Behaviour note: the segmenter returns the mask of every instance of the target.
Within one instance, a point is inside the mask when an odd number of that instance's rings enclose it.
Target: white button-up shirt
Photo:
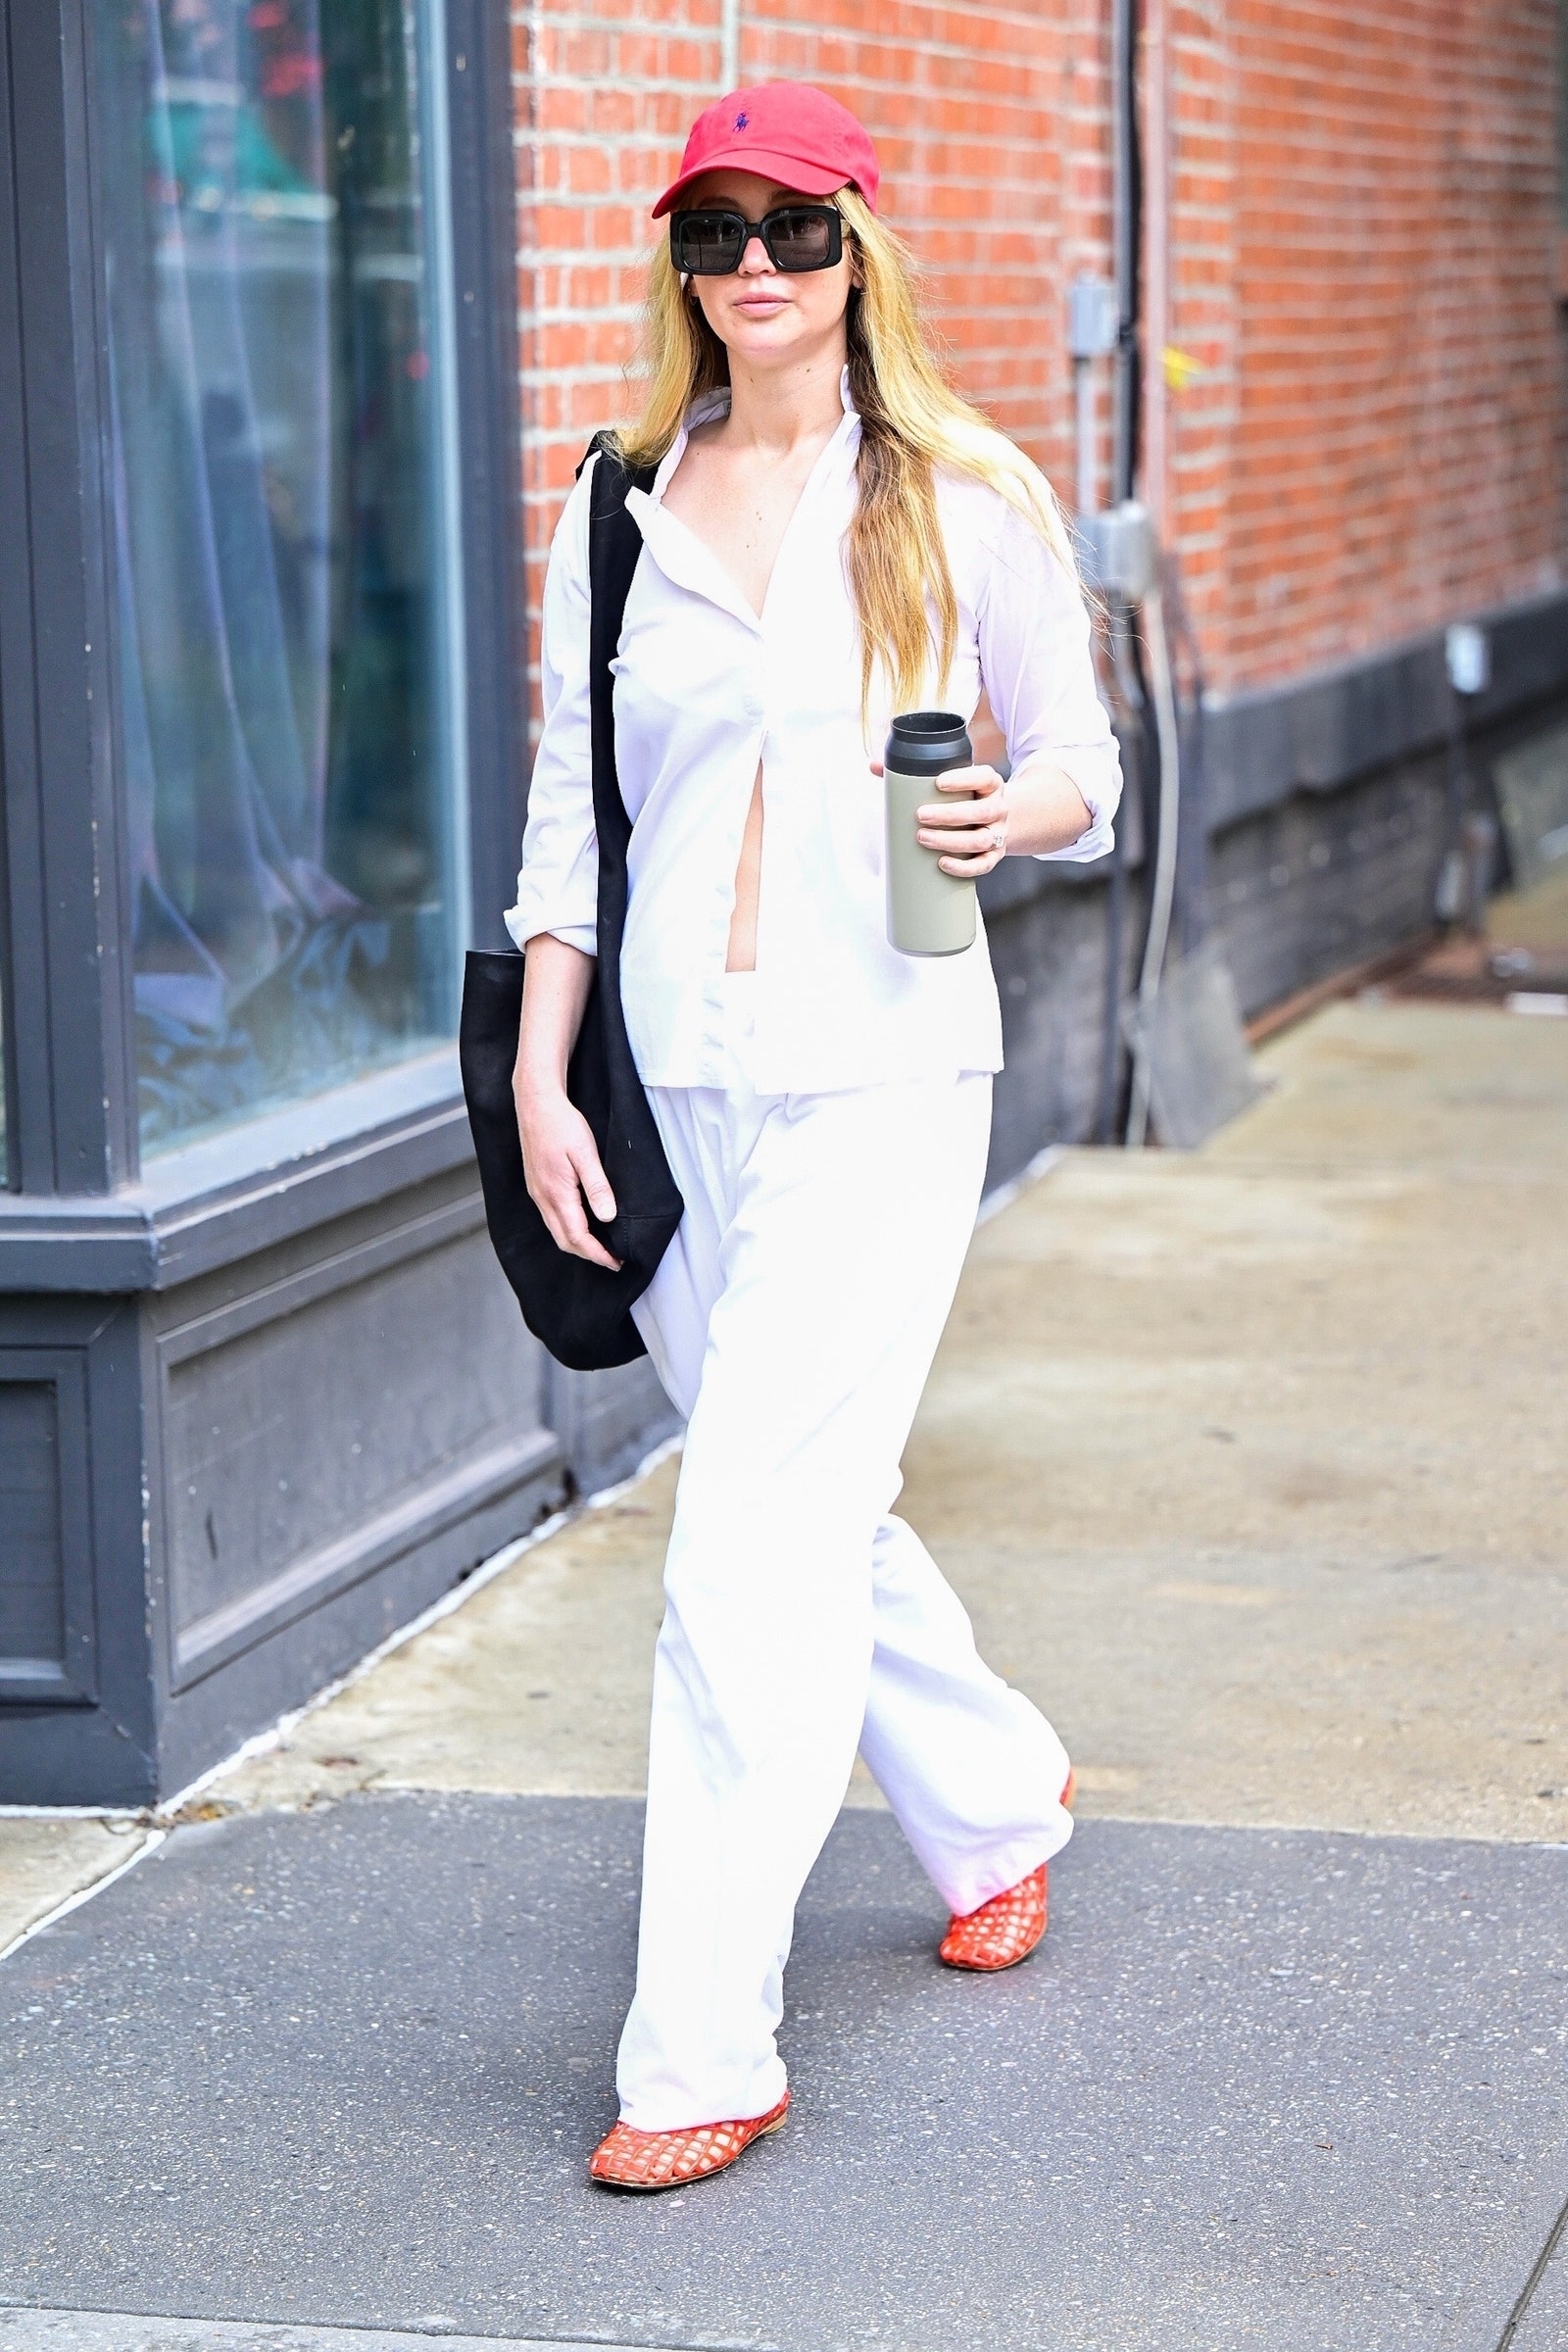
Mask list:
[[[725,1083],[722,984],[743,832],[760,764],[764,793],[751,1080],[761,1093],[814,1092],[1002,1066],[1001,1015],[982,922],[970,950],[937,959],[901,955],[886,940],[883,785],[870,771],[893,715],[885,685],[874,679],[867,734],[861,732],[859,636],[842,552],[856,504],[858,426],[845,375],[843,421],[815,464],[780,545],[760,615],[754,612],[717,558],[662,502],[688,438],[683,428],[648,491],[627,498],[643,538],[613,668],[616,761],[631,827],[621,989],[630,1043],[645,1085],[703,1087]],[[970,478],[941,474],[936,495],[959,612],[956,659],[947,680],[924,701],[971,717],[984,685],[1013,766],[1046,753],[1071,776],[1092,815],[1089,830],[1056,858],[1090,860],[1107,851],[1121,783],[1115,743],[1095,687],[1087,615],[1076,586],[1036,531],[1000,495]],[[591,468],[585,468],[555,532],[543,604],[542,732],[532,776],[516,902],[505,919],[517,946],[546,931],[594,953],[598,855],[591,803],[588,519]],[[694,410],[689,425],[722,412],[723,394]]]

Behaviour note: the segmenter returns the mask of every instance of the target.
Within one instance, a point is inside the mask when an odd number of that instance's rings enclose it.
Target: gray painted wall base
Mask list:
[[[586,1496],[631,1474],[651,1449],[679,1429],[680,1419],[664,1394],[646,1355],[626,1365],[595,1373],[574,1372],[554,1364],[550,1368],[550,1419],[561,1441],[574,1493]]]
[[[32,1444],[8,1533],[30,1527],[28,1611],[7,1610],[28,1650],[7,1659],[9,1704],[0,1706],[0,1788],[6,1801],[144,1803],[167,1795],[341,1672],[483,1559],[559,1505],[570,1490],[565,1449],[545,1412],[550,1366],[524,1327],[489,1249],[471,1169],[457,1168],[175,1286],[123,1303],[61,1295],[0,1300],[0,1429],[8,1401],[23,1400]]]
[[[0,1802],[140,1805],[163,1799],[337,1676],[492,1554],[568,1500],[624,1476],[677,1422],[647,1359],[592,1377],[555,1367],[528,1334],[490,1250],[470,1158],[313,1225],[283,1207],[286,1183],[241,1217],[223,1187],[209,1218],[239,1238],[239,1254],[194,1240],[191,1218],[179,1218],[175,1264],[202,1270],[125,1300],[62,1290],[0,1298]],[[385,1156],[399,1171],[412,1163],[403,1145]]]

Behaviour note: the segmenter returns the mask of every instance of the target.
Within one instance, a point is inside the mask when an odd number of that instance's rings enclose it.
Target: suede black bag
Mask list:
[[[460,1030],[460,1061],[491,1241],[529,1328],[558,1361],[576,1370],[625,1364],[646,1350],[629,1309],[647,1288],[684,1212],[631,1053],[621,1004],[619,961],[627,900],[626,855],[631,829],[620,792],[614,753],[612,662],[617,648],[627,595],[643,542],[624,502],[629,486],[649,487],[653,471],[630,472],[602,436],[596,436],[590,511],[590,662],[592,787],[599,858],[596,968],[580,1032],[567,1071],[567,1093],[593,1133],[617,1208],[608,1225],[589,1215],[590,1229],[621,1265],[615,1273],[558,1249],[526,1189],[511,1081],[517,1049],[525,956],[515,952],[470,951],[466,957]]]

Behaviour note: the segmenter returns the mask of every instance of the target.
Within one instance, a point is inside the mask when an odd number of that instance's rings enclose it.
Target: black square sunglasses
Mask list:
[[[760,238],[774,270],[784,273],[802,273],[833,267],[841,260],[843,220],[836,207],[825,204],[801,204],[776,207],[755,223],[733,210],[702,210],[676,214],[670,220],[671,255],[676,270],[688,274],[727,274],[737,270],[752,236]]]

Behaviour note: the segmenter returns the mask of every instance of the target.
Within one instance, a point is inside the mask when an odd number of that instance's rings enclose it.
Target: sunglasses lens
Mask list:
[[[839,257],[838,214],[829,208],[779,209],[768,216],[767,227],[772,259],[782,272],[803,272],[830,267]]]
[[[718,212],[693,212],[678,215],[672,222],[672,257],[677,270],[698,274],[718,274],[732,272],[740,262],[746,223],[737,214]]]

